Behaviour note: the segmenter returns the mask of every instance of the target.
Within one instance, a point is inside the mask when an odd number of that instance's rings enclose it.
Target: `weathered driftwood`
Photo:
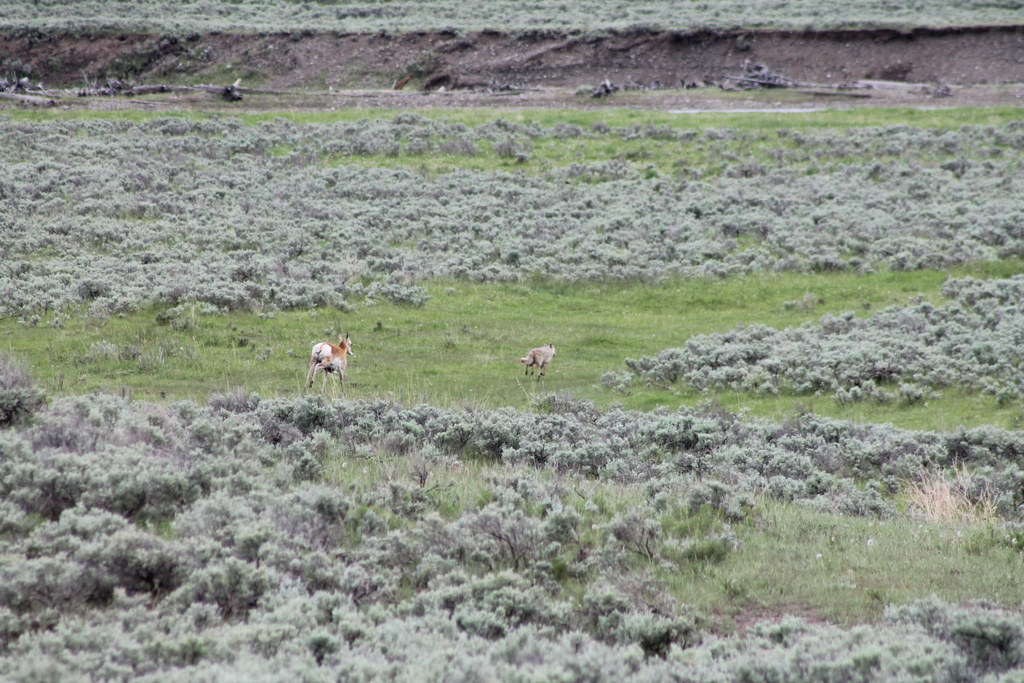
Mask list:
[[[0,99],[15,101],[33,105],[34,106],[55,106],[56,102],[52,99],[44,97],[25,95],[14,93],[0,92]]]
[[[54,106],[56,102],[48,96],[42,84],[32,84],[28,77],[20,78],[0,79],[0,98],[13,101],[39,106]]]
[[[169,92],[173,89],[171,86],[163,85],[139,85],[131,87],[131,95],[142,95],[147,94]]]
[[[942,82],[937,82],[929,86],[924,86],[924,92],[929,96],[938,98],[951,97],[953,94],[951,87],[947,84]]]
[[[753,78],[725,75],[724,79],[736,82],[740,84],[745,84],[754,87],[795,87],[799,84],[796,81],[768,80]]]
[[[809,88],[833,90],[851,90],[870,89],[872,86],[860,83],[851,85],[849,84],[821,84],[789,80],[785,82],[775,81],[766,81],[748,78],[732,76],[725,76],[724,78],[730,80],[762,87],[787,88]]]
[[[804,90],[803,89],[795,91],[804,94],[821,97],[841,97],[864,98],[871,98],[875,96],[865,92],[853,92],[843,89],[838,89],[826,90],[820,89]]]
[[[203,85],[187,86],[155,85],[138,85],[130,83],[123,83],[114,79],[110,79],[105,86],[81,89],[76,93],[81,97],[95,97],[118,96],[130,97],[140,95],[167,92],[192,92],[201,91],[219,94],[223,99],[231,101],[241,100],[244,93],[253,91],[240,87],[240,80],[228,86]]]
[[[776,73],[764,65],[745,60],[742,67],[742,75],[738,76],[727,75],[723,78],[736,84],[732,86],[722,85],[722,89],[731,89],[740,90],[762,88],[809,88],[836,91],[837,90],[870,89],[871,85],[859,83],[853,85],[845,84],[823,84],[798,81]]]

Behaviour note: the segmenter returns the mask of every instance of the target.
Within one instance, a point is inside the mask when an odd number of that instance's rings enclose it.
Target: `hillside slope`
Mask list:
[[[0,43],[0,61],[8,75],[27,76],[50,87],[77,87],[87,82],[114,78],[149,83],[228,83],[240,78],[247,87],[324,90],[388,89],[405,76],[412,76],[407,88],[568,87],[592,86],[606,79],[616,85],[667,88],[720,82],[727,76],[739,74],[744,60],[751,60],[797,81],[836,85],[864,79],[961,85],[1019,83],[1024,81],[1024,26],[983,28],[809,32],[782,31],[721,33],[644,30],[613,32],[591,37],[547,33],[530,36],[489,32],[463,33],[445,32],[353,34],[321,33],[279,34],[191,34],[186,37],[141,35],[8,34]]]

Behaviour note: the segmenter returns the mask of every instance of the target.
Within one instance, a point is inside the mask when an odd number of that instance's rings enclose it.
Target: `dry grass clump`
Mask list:
[[[998,518],[995,502],[991,493],[986,490],[971,495],[971,477],[964,468],[955,468],[951,477],[941,472],[930,472],[922,475],[919,481],[905,483],[903,494],[907,498],[909,514],[922,518],[930,522],[960,523],[970,525],[980,525],[996,522]]]

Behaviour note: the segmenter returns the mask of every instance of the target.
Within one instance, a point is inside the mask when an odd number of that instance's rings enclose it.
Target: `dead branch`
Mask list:
[[[131,92],[132,95],[139,95],[157,93],[169,92],[172,90],[171,86],[163,85],[139,85],[132,87]]]
[[[871,98],[875,96],[871,94],[863,92],[851,92],[841,89],[835,90],[797,90],[796,92],[809,95],[823,97],[841,97],[864,98]]]
[[[795,81],[766,80],[734,76],[727,75],[723,77],[728,80],[735,81],[742,84],[749,84],[754,87],[774,87],[779,88],[796,87],[801,84]]]
[[[240,79],[230,85],[225,86],[205,85],[184,86],[160,85],[139,85],[132,83],[124,83],[116,79],[109,79],[104,87],[96,86],[89,88],[83,88],[77,91],[78,97],[106,97],[117,96],[132,97],[138,95],[171,92],[208,92],[219,95],[227,101],[237,101],[243,99],[243,93],[258,92],[240,87]]]
[[[893,89],[894,90],[904,90],[917,88],[919,84],[893,81],[867,80],[861,79],[856,82],[856,86],[867,88],[885,90]]]
[[[20,79],[14,78],[9,80],[0,78],[0,98],[37,106],[55,106],[54,100],[45,96],[45,88],[40,84],[32,84],[27,76]],[[29,95],[28,92],[38,93],[38,95]]]
[[[870,89],[871,85],[861,82],[853,85],[843,84],[821,84],[798,81],[776,73],[764,65],[755,63],[748,59],[742,64],[742,75],[738,76],[726,75],[724,79],[734,82],[735,86],[722,85],[722,89],[743,90],[765,88],[808,88],[832,90]]]
[[[55,106],[56,102],[52,99],[44,97],[25,95],[14,93],[0,92],[0,99],[10,100],[30,104],[34,106]]]

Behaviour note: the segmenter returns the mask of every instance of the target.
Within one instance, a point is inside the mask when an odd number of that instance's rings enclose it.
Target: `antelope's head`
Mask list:
[[[345,350],[346,355],[354,356],[354,353],[352,349],[353,344],[348,333],[347,332],[343,338],[339,333],[339,346]]]

